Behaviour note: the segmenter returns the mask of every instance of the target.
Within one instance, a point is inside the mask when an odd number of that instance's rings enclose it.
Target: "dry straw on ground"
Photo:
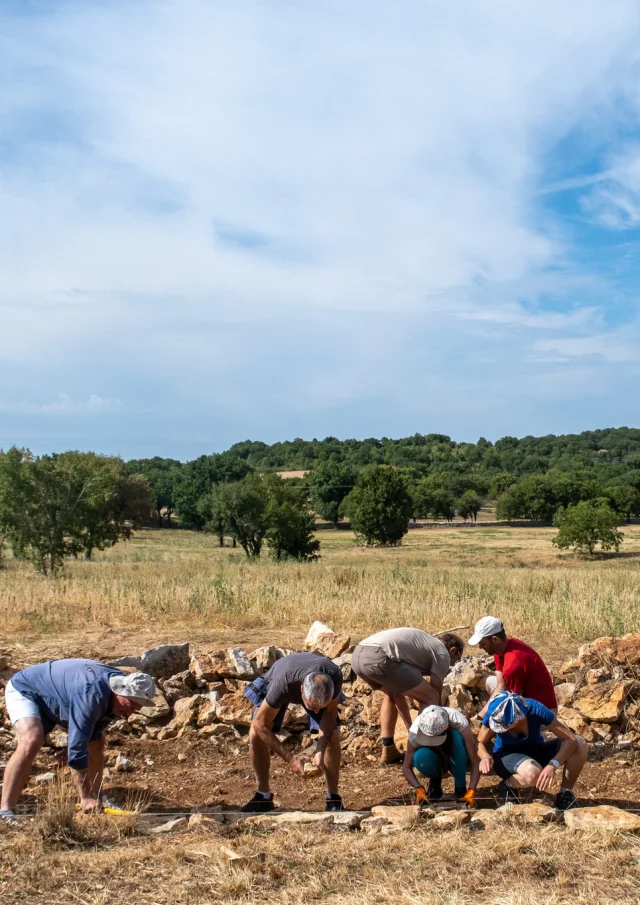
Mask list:
[[[469,624],[488,612],[501,614],[512,632],[531,638],[542,636],[581,641],[636,629],[640,620],[640,528],[628,528],[624,556],[585,561],[567,554],[559,555],[551,546],[552,529],[447,529],[411,531],[402,546],[387,550],[358,549],[348,531],[323,531],[322,559],[311,565],[246,561],[241,550],[219,549],[213,537],[174,530],[140,532],[132,541],[98,555],[95,562],[71,562],[65,577],[57,581],[40,579],[27,565],[10,561],[0,576],[0,602],[6,635],[60,632],[79,627],[158,625],[283,627],[308,624],[317,618],[356,632],[406,623],[436,630],[452,625]]]

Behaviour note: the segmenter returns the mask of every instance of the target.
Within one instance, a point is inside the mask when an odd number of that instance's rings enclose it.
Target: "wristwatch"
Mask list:
[[[549,764],[550,765],[554,767],[556,769],[560,767],[561,766],[559,762],[555,759],[550,759]]]

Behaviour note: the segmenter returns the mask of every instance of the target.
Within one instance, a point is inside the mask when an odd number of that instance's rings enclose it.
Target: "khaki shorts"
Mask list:
[[[393,694],[402,694],[419,685],[423,680],[423,676],[418,668],[407,663],[390,658],[383,649],[377,646],[371,646],[357,645],[352,654],[352,670],[374,690],[383,689]]]

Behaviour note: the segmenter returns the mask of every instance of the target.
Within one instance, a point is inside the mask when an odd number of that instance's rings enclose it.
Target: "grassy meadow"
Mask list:
[[[501,616],[514,634],[553,645],[635,630],[640,622],[640,526],[627,526],[621,554],[588,560],[558,551],[551,545],[554,529],[494,527],[412,529],[398,548],[383,549],[358,547],[350,531],[321,530],[321,558],[313,564],[273,563],[266,552],[259,562],[248,562],[241,549],[219,548],[213,536],[178,530],[147,530],[137,533],[132,540],[95,555],[94,562],[70,561],[61,579],[42,579],[29,565],[8,559],[0,573],[0,597],[4,638],[27,638],[82,629],[156,627],[169,635],[172,627],[262,628],[283,630],[304,627],[317,618],[358,635],[384,627],[408,624],[434,631],[469,625],[488,612]]]

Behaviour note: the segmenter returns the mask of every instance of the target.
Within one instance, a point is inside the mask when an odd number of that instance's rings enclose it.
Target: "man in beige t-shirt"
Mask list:
[[[418,701],[421,709],[429,705],[440,704],[443,681],[451,666],[460,660],[464,647],[463,639],[451,633],[445,633],[437,638],[419,629],[402,627],[379,632],[363,640],[355,649],[352,656],[352,667],[358,676],[368,683],[373,689],[384,691],[385,697],[381,709],[381,729],[383,746],[381,764],[398,763],[403,757],[392,742],[399,712],[408,729],[412,725],[406,695]]]

